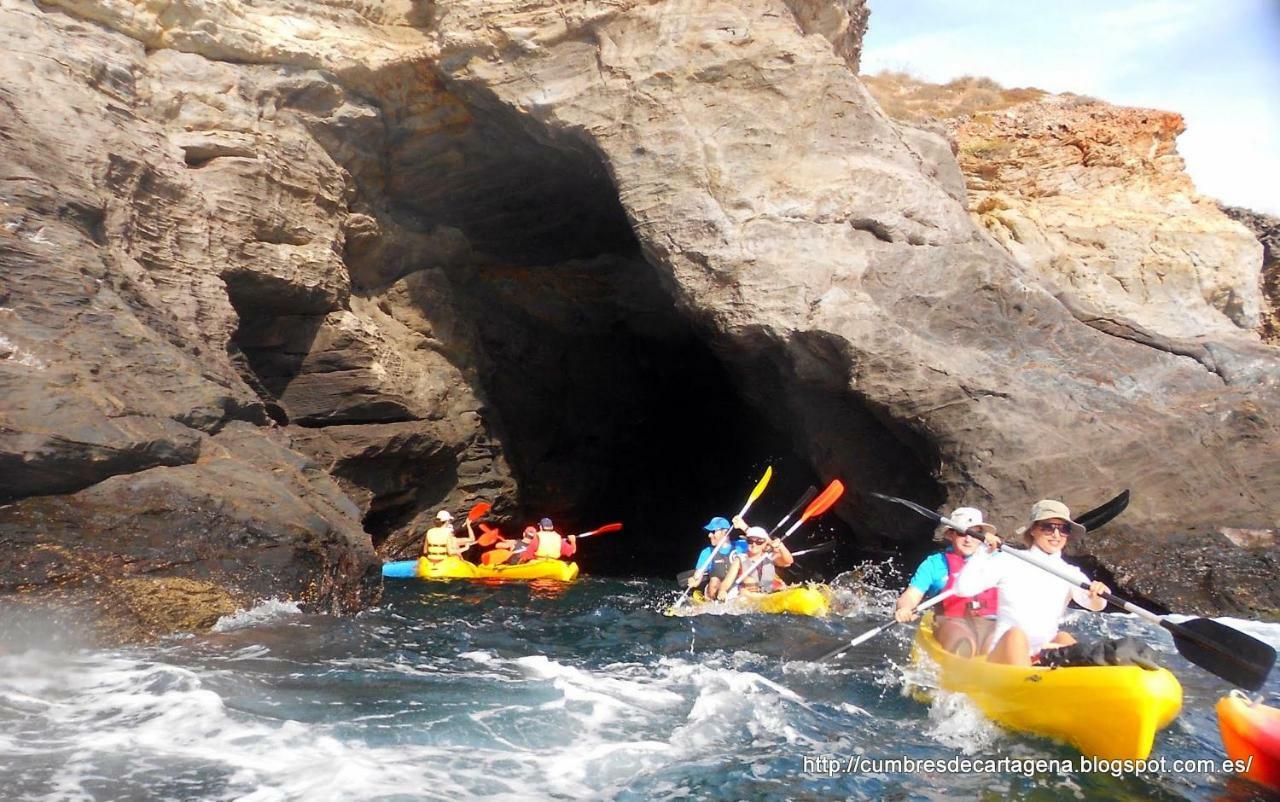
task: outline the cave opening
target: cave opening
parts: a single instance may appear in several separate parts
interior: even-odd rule
[[[389,182],[381,205],[406,228],[420,232],[455,230],[468,242],[467,258],[441,260],[458,303],[475,326],[481,347],[478,375],[491,426],[497,431],[520,490],[515,513],[501,524],[507,537],[546,516],[566,535],[620,520],[626,529],[581,543],[578,560],[588,574],[671,576],[691,566],[707,540],[701,528],[711,517],[736,513],[767,466],[774,467],[774,480],[746,518],[771,528],[810,484],[822,488],[835,461],[823,457],[811,429],[791,420],[798,406],[787,398],[785,345],[780,344],[756,372],[715,349],[727,347],[693,311],[682,308],[664,270],[645,259],[604,158],[582,134],[554,129],[473,87],[453,85],[432,88],[468,110],[459,123],[416,136],[390,126]],[[832,428],[844,427],[831,449],[849,445],[866,461],[846,502],[787,541],[797,548],[834,539],[841,549],[800,563],[815,571],[847,567],[885,539],[877,529],[892,523],[895,534],[918,538],[928,527],[893,510],[854,511],[858,486],[899,488],[930,505],[941,496],[928,471],[886,424],[844,389],[820,411]]]

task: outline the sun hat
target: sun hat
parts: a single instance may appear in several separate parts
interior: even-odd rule
[[[746,539],[750,541],[754,539],[767,541],[769,538],[769,534],[763,527],[757,526],[752,526],[747,529],[745,535]]]
[[[1015,531],[1019,535],[1023,535],[1035,524],[1042,521],[1053,519],[1061,519],[1067,521],[1070,526],[1073,535],[1082,535],[1087,531],[1085,527],[1071,519],[1069,508],[1062,502],[1050,499],[1045,499],[1036,502],[1032,507],[1029,521],[1027,525],[1020,527]]]
[[[436,514],[435,518],[437,521],[444,522],[452,521],[453,517],[447,510],[441,510]]]

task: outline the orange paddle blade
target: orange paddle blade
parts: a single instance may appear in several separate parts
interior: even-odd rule
[[[492,506],[489,502],[479,502],[470,511],[467,516],[468,521],[474,522],[489,512]]]
[[[845,490],[843,483],[836,478],[814,499],[801,515],[800,522],[825,512],[838,500]]]
[[[510,550],[501,549],[495,549],[481,554],[481,563],[487,565],[504,564],[511,554]]]
[[[488,547],[503,539],[499,530],[484,524],[480,524],[482,533],[477,539],[477,543],[482,546]]]
[[[610,523],[588,532],[577,535],[578,540],[595,535],[619,531],[623,529],[623,525],[620,521],[616,523]]]

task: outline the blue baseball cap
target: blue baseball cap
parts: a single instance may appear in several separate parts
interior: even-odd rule
[[[544,518],[539,521],[539,525],[543,527],[548,527],[553,526],[552,520],[548,518]]]
[[[731,523],[723,517],[714,517],[704,526],[704,530],[710,532],[731,528]]]

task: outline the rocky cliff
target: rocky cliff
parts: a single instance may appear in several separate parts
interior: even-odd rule
[[[0,129],[0,465],[4,465],[0,588],[29,595],[96,599],[110,583],[122,600],[110,614],[160,632],[188,622],[141,613],[136,581],[181,588],[198,618],[268,595],[299,597],[325,609],[350,610],[375,597],[378,556],[411,554],[418,526],[435,508],[496,499],[501,513],[530,507],[586,520],[623,507],[640,538],[612,552],[682,553],[670,530],[748,487],[763,456],[788,464],[797,480],[841,474],[853,490],[836,512],[859,543],[921,535],[922,527],[867,498],[870,490],[986,506],[1007,529],[1039,495],[1087,506],[1128,485],[1136,498],[1127,519],[1153,542],[1185,526],[1273,527],[1280,485],[1275,423],[1280,359],[1248,329],[1259,321],[1257,277],[1241,254],[1219,273],[1203,254],[1194,274],[1151,289],[1074,275],[1099,265],[1067,266],[1011,253],[971,220],[959,171],[943,137],[893,123],[855,77],[865,10],[861,2],[394,3],[4,1]],[[1151,236],[1150,248],[1249,251],[1236,226]],[[1197,322],[1163,325],[1153,306]]]

